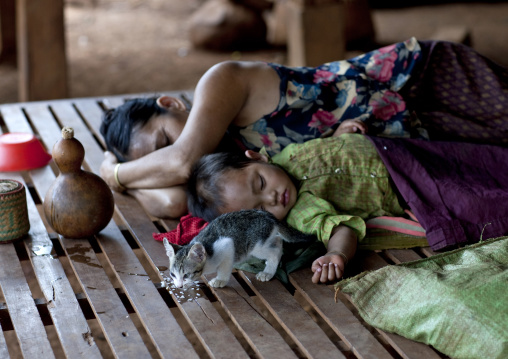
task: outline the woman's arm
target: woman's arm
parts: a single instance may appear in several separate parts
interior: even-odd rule
[[[173,145],[162,148],[138,159],[123,163],[118,170],[118,178],[121,184],[129,189],[142,188],[156,188],[169,187],[185,183],[192,164],[203,155],[212,152],[217,146],[225,133],[227,128],[241,111],[244,104],[249,95],[249,79],[243,72],[243,67],[240,63],[226,62],[213,66],[199,81],[195,91],[194,103],[186,124],[180,136]],[[114,189],[114,164],[106,161],[101,169],[101,175]]]
[[[187,204],[184,186],[173,186],[173,187],[158,189],[138,189],[128,190],[127,193],[137,199],[147,212],[154,217],[165,219],[175,219],[187,214]]]
[[[315,260],[312,265],[311,268],[314,274],[312,278],[312,283],[324,283],[338,280],[343,276],[345,267],[348,261],[352,259],[356,251],[357,245],[357,237],[354,230],[344,225],[340,225],[333,229],[332,235],[328,243],[327,254]]]

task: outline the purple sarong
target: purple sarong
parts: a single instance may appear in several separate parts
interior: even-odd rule
[[[412,73],[412,77],[406,86],[400,92],[413,116],[421,122],[421,127],[427,130],[430,140],[471,142],[495,145],[508,146],[508,70],[481,55],[471,48],[457,43],[437,41],[420,41],[423,59]]]
[[[437,250],[475,242],[508,234],[508,148],[467,143],[430,141],[411,139],[389,139],[377,137],[369,137],[374,144],[401,195],[426,231],[427,240],[432,249]]]

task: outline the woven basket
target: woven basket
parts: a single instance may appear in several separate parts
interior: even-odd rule
[[[26,198],[25,188],[22,183],[14,180],[6,179],[0,179],[0,243],[9,243],[26,235],[30,228],[28,217],[27,203]]]

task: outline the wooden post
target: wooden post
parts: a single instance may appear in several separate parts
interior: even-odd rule
[[[67,97],[68,92],[67,75],[67,64],[65,50],[63,0],[16,0],[18,61],[19,79],[19,101],[31,101],[63,98]]]
[[[15,9],[15,0],[0,0],[0,62],[16,62],[16,32]]]
[[[290,66],[316,66],[331,61],[343,59],[345,55],[345,49],[346,41],[344,33],[345,28],[344,5],[340,0],[328,1],[290,0],[288,6],[287,26],[288,30],[287,34],[288,62]]]

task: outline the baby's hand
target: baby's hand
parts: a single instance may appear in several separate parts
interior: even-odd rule
[[[342,135],[340,134],[349,133],[355,133],[359,132],[362,134],[366,134],[367,132],[367,127],[365,123],[361,121],[353,119],[351,120],[346,120],[342,122],[333,134],[332,136],[335,137]]]
[[[314,261],[311,267],[311,269],[314,274],[312,278],[312,283],[324,283],[331,282],[339,280],[343,276],[346,263],[345,258],[341,255],[334,252],[330,252],[319,258]]]

